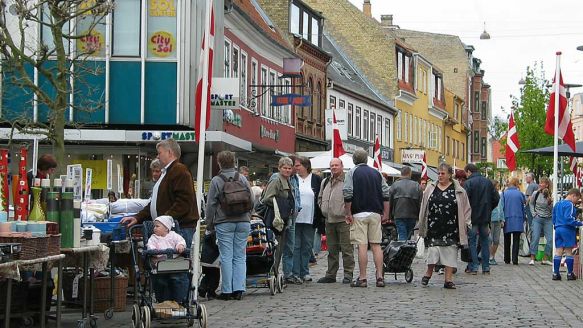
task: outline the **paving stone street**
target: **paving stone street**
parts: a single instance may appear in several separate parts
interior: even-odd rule
[[[215,300],[203,302],[209,311],[209,327],[250,327],[254,326],[277,327],[491,327],[583,327],[583,281],[562,281],[556,282],[551,280],[551,267],[542,265],[528,266],[528,258],[520,258],[520,265],[505,265],[500,257],[498,266],[492,266],[492,275],[469,275],[463,272],[462,261],[459,272],[453,277],[458,287],[455,291],[443,289],[443,276],[434,274],[428,286],[422,286],[420,281],[426,268],[422,259],[414,260],[414,281],[409,284],[404,281],[403,274],[397,277],[386,275],[386,288],[377,288],[371,282],[367,288],[352,288],[339,282],[334,284],[320,284],[314,281],[322,277],[326,267],[326,252],[320,252],[317,265],[310,267],[314,282],[288,286],[282,294],[270,295],[268,289],[249,289],[242,302]],[[114,318],[106,322],[99,313],[98,327],[130,327],[131,318],[128,305],[128,312],[115,314]],[[74,327],[77,316],[65,315],[63,327]],[[369,282],[374,281],[372,261],[369,265]],[[168,323],[153,325],[163,327],[186,326]]]

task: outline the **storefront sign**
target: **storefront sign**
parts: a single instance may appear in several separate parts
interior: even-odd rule
[[[280,95],[271,95],[271,101],[270,106],[284,106],[291,105],[303,107],[308,107],[312,105],[311,96],[305,96],[297,94],[284,94]]]
[[[82,37],[77,40],[77,48],[84,54],[99,54],[104,47],[104,36],[100,32],[96,30],[86,31],[80,34],[84,37]]]
[[[153,56],[160,57],[166,57],[170,56],[173,52],[175,43],[175,39],[171,33],[163,31],[158,31],[153,33],[149,40],[149,47],[151,52]]]
[[[347,110],[341,108],[339,109],[334,109],[334,111],[336,118],[337,125],[339,130],[341,139],[346,141],[348,137],[347,134]],[[332,140],[333,132],[333,120],[332,109],[325,109],[326,135],[326,140]]]
[[[223,113],[223,118],[224,122],[240,127],[242,127],[242,118],[240,114],[235,112],[232,110],[225,110]]]
[[[423,163],[424,151],[419,149],[404,149],[400,151],[402,156],[401,161],[403,163]]]
[[[145,131],[141,133],[141,140],[146,141],[158,141],[168,139],[173,139],[177,141],[194,141],[194,131],[177,131],[173,132],[171,131],[167,132],[153,131]]]
[[[217,78],[213,77],[211,89],[211,109],[218,110],[236,109],[239,108],[239,78]]]
[[[262,138],[266,138],[271,139],[277,141],[279,140],[279,131],[277,130],[273,130],[268,128],[263,125],[261,125],[260,128],[260,137]]]
[[[149,17],[176,17],[176,10],[174,0],[149,0]]]

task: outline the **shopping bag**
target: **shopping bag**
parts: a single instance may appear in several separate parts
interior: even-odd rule
[[[417,243],[417,249],[416,258],[420,258],[420,259],[425,257],[425,249],[424,238],[420,237]]]
[[[519,256],[524,257],[529,257],[530,255],[530,242],[526,233],[521,233],[520,239]]]

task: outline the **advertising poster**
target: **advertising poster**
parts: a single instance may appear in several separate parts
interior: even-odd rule
[[[107,160],[77,160],[76,162],[82,165],[83,168],[88,168],[92,170],[92,184],[91,186],[92,190],[107,190]]]
[[[72,165],[67,165],[67,178],[72,179],[73,181],[73,192],[74,194],[73,199],[76,201],[81,201],[83,196],[82,197],[83,189],[83,173],[81,164],[76,164]]]
[[[87,201],[91,199],[92,182],[93,176],[93,170],[90,168],[86,168],[85,187],[85,201]]]

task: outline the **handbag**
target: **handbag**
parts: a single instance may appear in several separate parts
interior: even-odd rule
[[[469,247],[462,247],[460,252],[461,258],[462,261],[468,263],[472,262],[472,259]]]

